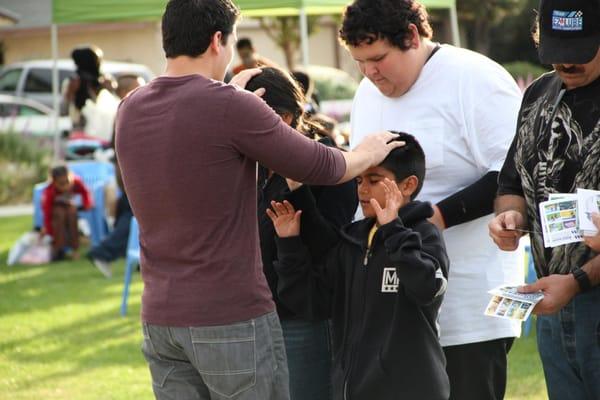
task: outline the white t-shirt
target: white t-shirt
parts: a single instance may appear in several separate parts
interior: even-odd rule
[[[363,79],[355,95],[351,117],[352,132],[351,147],[357,146],[367,134],[383,130],[402,131],[413,135],[418,139],[426,154],[426,175],[422,190],[417,198],[434,204],[474,183],[490,171],[500,171],[515,133],[518,113],[521,101],[521,92],[512,77],[498,64],[477,53],[444,44],[425,65],[418,79],[410,90],[399,98],[386,98],[367,78]],[[492,215],[446,229],[444,235],[450,260],[448,288],[440,314],[441,342],[444,346],[472,343],[520,335],[520,323],[484,316],[484,310],[490,298],[488,290],[504,283],[523,283],[524,272],[517,252],[501,252],[489,237],[487,225]]]

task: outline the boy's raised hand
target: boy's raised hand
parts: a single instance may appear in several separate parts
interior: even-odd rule
[[[377,184],[383,185],[385,192],[385,206],[383,210],[375,198],[370,199],[371,206],[372,206],[376,213],[379,225],[384,225],[391,222],[397,218],[399,209],[402,205],[403,201],[403,195],[395,182],[387,178],[384,179]]]
[[[272,201],[271,204],[272,209],[267,209],[266,211],[273,223],[277,234],[281,238],[299,236],[300,232],[300,219],[302,211],[295,211],[291,203],[284,201],[283,203]]]

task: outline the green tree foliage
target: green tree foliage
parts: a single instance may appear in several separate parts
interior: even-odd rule
[[[521,12],[517,14],[508,16],[493,28],[491,34],[491,46],[489,55],[495,60],[501,63],[505,63],[519,61],[524,61],[539,65],[539,62],[536,49],[532,39],[531,34],[535,19],[539,0],[526,0]]]
[[[457,6],[460,23],[466,31],[467,35],[467,41],[466,46],[485,55],[489,55],[491,44],[491,30],[508,16],[520,14],[526,4],[527,0],[457,0]]]
[[[263,17],[259,19],[260,25],[270,38],[284,53],[286,61],[286,65],[289,70],[293,70],[295,66],[296,62],[295,56],[300,47],[301,42],[300,31],[300,24],[299,17],[295,16],[281,16],[279,17]],[[308,31],[309,35],[317,31],[318,16],[308,16]]]
[[[17,134],[7,133],[0,132],[0,177],[0,205],[5,204],[11,204],[24,203],[30,201],[34,184],[38,183],[45,180],[47,176],[49,166],[51,162],[51,152],[44,146],[32,139],[25,138],[21,135]]]

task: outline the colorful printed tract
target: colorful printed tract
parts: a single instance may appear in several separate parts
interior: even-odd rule
[[[485,315],[500,318],[522,321],[527,320],[536,304],[543,299],[544,295],[540,292],[525,294],[519,293],[516,286],[504,286],[504,285],[488,291],[492,297],[484,313]]]
[[[579,242],[583,241],[578,222],[578,205],[579,201],[571,195],[564,197],[550,200],[540,203],[540,217],[542,226],[544,242],[545,247],[553,247],[570,243]]]
[[[600,191],[581,189],[577,189],[578,209],[578,213],[579,229],[584,236],[593,236],[598,234],[598,230],[592,221],[592,213],[600,213]]]

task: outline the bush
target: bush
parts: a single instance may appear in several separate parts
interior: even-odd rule
[[[529,75],[533,79],[537,78],[548,71],[545,68],[537,64],[532,63],[523,61],[517,61],[515,62],[507,63],[502,66],[512,75],[514,79],[522,78],[526,80]]]
[[[0,133],[0,172],[0,205],[25,203],[31,201],[32,191],[34,184],[44,181],[47,177],[48,169],[52,160],[50,151],[45,147],[34,141],[17,134]]]
[[[321,101],[334,100],[339,100],[352,99],[359,84],[346,72],[338,69],[321,66],[310,66],[308,69],[308,73],[314,81],[317,93]]]

